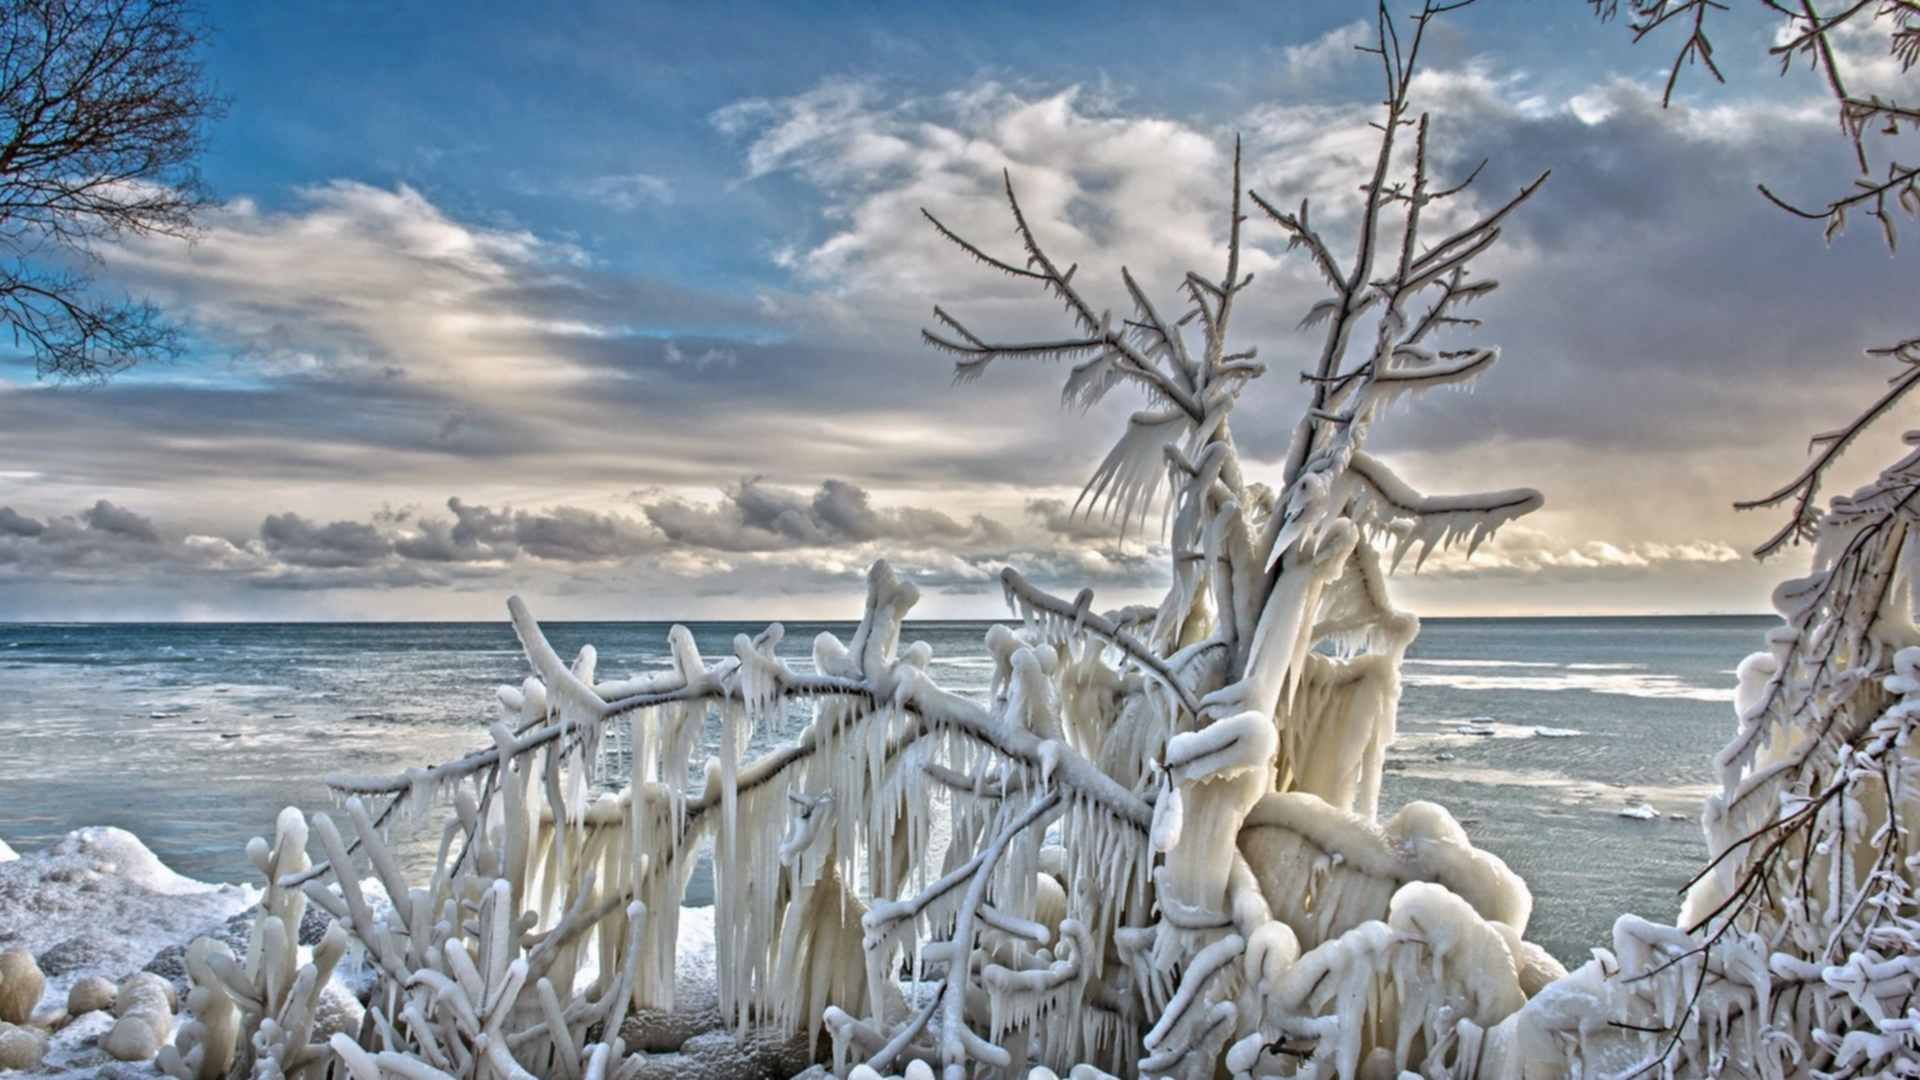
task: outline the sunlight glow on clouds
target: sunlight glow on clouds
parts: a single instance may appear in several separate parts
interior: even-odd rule
[[[852,614],[866,562],[884,553],[937,596],[928,613],[995,614],[994,573],[1011,561],[1051,588],[1099,587],[1103,607],[1138,600],[1165,580],[1156,537],[1125,536],[1068,511],[1131,401],[1061,414],[1057,366],[998,364],[983,383],[958,389],[916,338],[934,301],[1008,337],[1059,331],[1056,305],[962,257],[928,228],[921,207],[997,253],[1012,255],[1001,170],[1011,172],[1029,220],[1100,301],[1122,311],[1122,264],[1171,312],[1184,271],[1218,272],[1234,136],[1244,139],[1248,184],[1286,207],[1310,198],[1318,227],[1339,238],[1372,146],[1372,94],[1275,100],[1217,118],[1160,108],[1122,87],[982,75],[935,90],[836,75],[796,94],[745,98],[697,116],[738,166],[725,198],[817,201],[806,231],[767,236],[757,249],[772,285],[679,272],[644,249],[621,263],[578,234],[534,227],[404,182],[337,179],[304,187],[282,205],[238,196],[215,211],[194,243],[132,238],[110,254],[110,273],[184,317],[195,355],[99,389],[0,387],[9,458],[0,471],[0,615],[58,613],[57,586],[85,586],[102,611],[125,589],[128,612],[495,614],[498,595],[516,589],[569,598],[568,610],[646,617],[731,612],[723,595],[770,590],[797,609]],[[1433,112],[1434,159],[1456,180],[1488,158],[1477,188],[1434,214],[1470,216],[1551,166],[1554,179],[1509,228],[1490,270],[1504,287],[1475,309],[1506,358],[1471,394],[1435,398],[1381,421],[1378,447],[1406,475],[1434,492],[1530,484],[1547,493],[1548,512],[1508,530],[1474,557],[1437,555],[1410,590],[1431,611],[1511,603],[1592,610],[1601,586],[1649,582],[1628,604],[1758,609],[1775,567],[1756,570],[1738,554],[1764,525],[1725,507],[1796,465],[1797,435],[1754,449],[1753,433],[1815,431],[1869,388],[1873,372],[1847,359],[1894,315],[1871,289],[1885,256],[1846,241],[1821,259],[1827,322],[1786,318],[1781,299],[1809,286],[1812,244],[1750,195],[1756,177],[1809,189],[1832,137],[1830,114],[1807,98],[1733,98],[1660,110],[1655,86],[1608,72],[1552,93],[1514,62],[1462,54],[1422,76],[1415,92]],[[1324,289],[1276,230],[1254,220],[1242,266],[1258,279],[1237,323],[1270,371],[1237,414],[1235,432],[1250,460],[1271,470],[1282,454],[1311,342],[1295,325]],[[522,193],[626,218],[678,214],[706,191],[651,163],[513,181]],[[1347,75],[1361,23],[1280,50],[1284,79],[1322,91]]]

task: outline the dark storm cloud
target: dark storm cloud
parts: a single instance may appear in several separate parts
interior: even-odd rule
[[[319,525],[292,512],[268,515],[261,525],[260,536],[268,552],[280,560],[291,565],[324,569],[369,566],[386,557],[392,547],[391,542],[371,525],[356,522],[340,521]]]
[[[809,496],[773,485],[755,476],[724,490],[721,502],[705,506],[670,497],[645,506],[646,518],[672,542],[723,552],[757,552],[889,540],[960,548],[1005,541],[1004,528],[979,517],[964,525],[938,510],[918,507],[874,509],[869,493],[854,483],[835,479],[826,480]]]
[[[0,535],[15,537],[31,537],[38,536],[46,530],[46,524],[39,520],[22,515],[10,507],[0,506]]]
[[[82,512],[81,518],[91,530],[115,535],[146,543],[159,543],[159,536],[149,518],[116,505],[104,499],[99,499],[93,506]]]
[[[621,558],[637,554],[654,546],[653,540],[642,525],[629,519],[572,507],[560,507],[545,512],[515,514],[514,538],[526,553],[536,558],[568,562],[589,562]]]

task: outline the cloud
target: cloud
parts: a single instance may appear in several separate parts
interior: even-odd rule
[[[1673,543],[1650,541],[1610,541],[1598,539],[1570,542],[1545,531],[1522,524],[1509,525],[1469,556],[1462,548],[1434,554],[1419,572],[1454,577],[1556,577],[1607,574],[1622,576],[1671,567],[1724,565],[1744,562],[1746,556],[1725,542],[1707,539]]]
[[[769,237],[746,285],[639,273],[591,248],[401,186],[316,184],[279,206],[237,200],[213,212],[194,246],[137,237],[109,253],[112,273],[189,320],[194,358],[88,393],[0,386],[0,422],[33,474],[0,474],[0,573],[103,582],[114,572],[275,590],[419,592],[539,587],[587,602],[642,593],[710,612],[729,594],[852,596],[870,559],[888,553],[933,591],[991,592],[997,566],[1013,561],[1063,588],[1149,589],[1164,578],[1164,552],[1067,511],[1136,399],[1061,415],[1058,365],[999,363],[981,384],[949,391],[945,363],[915,343],[932,301],[997,335],[1049,337],[1063,328],[1058,306],[1027,286],[971,264],[918,216],[921,206],[997,253],[1014,257],[1001,170],[1012,173],[1029,222],[1096,304],[1124,316],[1123,264],[1173,316],[1186,270],[1221,271],[1233,136],[1243,136],[1248,184],[1290,208],[1304,197],[1343,261],[1378,105],[1343,88],[1354,25],[1282,52],[1314,94],[1221,117],[1168,112],[1153,100],[1057,83],[984,79],[914,91],[845,78],[720,109],[710,121],[740,162],[728,206],[778,198],[814,209],[803,228]],[[1436,227],[1486,210],[1550,165],[1555,175],[1482,266],[1503,287],[1475,307],[1505,359],[1471,394],[1427,396],[1376,424],[1374,447],[1432,492],[1528,484],[1546,490],[1552,510],[1463,570],[1434,563],[1436,586],[1659,571],[1711,576],[1765,524],[1726,511],[1727,493],[1762,490],[1796,463],[1802,441],[1865,399],[1882,371],[1854,360],[1860,346],[1898,337],[1905,310],[1887,303],[1888,263],[1873,237],[1846,237],[1829,253],[1751,194],[1760,178],[1793,193],[1825,191],[1837,146],[1829,106],[1814,92],[1659,109],[1657,87],[1623,77],[1543,83],[1501,58],[1447,61],[1420,79],[1437,172],[1454,182],[1488,159],[1477,186],[1431,213]],[[1257,278],[1237,313],[1238,340],[1269,366],[1233,422],[1253,480],[1273,481],[1318,339],[1295,325],[1325,288],[1277,229],[1253,219],[1242,267]],[[616,212],[693,191],[626,172],[586,180]],[[191,490],[194,510],[159,524],[94,505],[177,506]]]
[[[447,506],[455,519],[450,523],[442,519],[421,519],[413,533],[397,538],[394,543],[395,550],[404,557],[429,562],[470,562],[493,561],[511,558],[517,550],[512,514],[469,504],[456,496],[448,499]]]
[[[113,504],[105,499],[100,499],[93,506],[82,512],[81,518],[91,530],[120,536],[146,543],[159,543],[159,536],[149,518]]]
[[[683,350],[677,342],[669,341],[664,345],[663,356],[667,364],[676,366],[689,365],[700,371],[713,366],[732,368],[739,362],[739,353],[735,348],[720,346],[712,347],[693,353]]]
[[[1041,523],[1050,534],[1074,541],[1096,541],[1117,539],[1123,531],[1119,524],[1087,512],[1083,509],[1077,511],[1067,500],[1058,498],[1029,499],[1025,506],[1026,513]]]
[[[627,518],[569,507],[562,507],[543,513],[520,513],[514,517],[514,538],[523,550],[535,558],[568,562],[589,562],[627,557],[654,546],[649,532],[641,525]]]
[[[1374,29],[1364,20],[1356,20],[1331,30],[1309,42],[1283,47],[1282,60],[1288,80],[1300,83],[1316,81],[1324,78],[1339,68],[1359,58],[1358,47],[1373,45],[1375,38]]]
[[[606,598],[644,588],[669,596],[774,595],[826,601],[858,588],[870,563],[884,557],[932,595],[997,595],[1000,568],[1017,564],[1042,587],[1140,589],[1164,585],[1166,550],[1155,544],[1086,546],[1032,527],[1032,521],[1005,522],[976,514],[964,522],[941,510],[910,504],[878,505],[870,492],[852,483],[830,479],[805,492],[751,477],[721,491],[717,502],[698,503],[664,493],[641,499],[642,518],[576,504],[517,509],[450,497],[444,514],[409,509],[376,511],[365,520],[315,521],[293,510],[268,513],[250,538],[229,538],[156,526],[144,516],[104,501],[76,515],[38,518],[0,507],[0,599],[43,584],[191,599],[217,592],[236,608],[248,609],[247,596],[483,592],[498,595],[534,587],[558,594]]]
[[[145,516],[101,498],[76,514],[48,516],[44,521],[5,507],[0,509],[0,585],[49,582],[122,586],[149,580],[166,580],[176,589],[196,587],[210,576],[254,560],[226,540],[190,534],[183,539],[170,539]]]
[[[268,515],[261,525],[260,536],[267,551],[283,562],[295,566],[318,568],[364,567],[380,561],[392,548],[391,542],[373,527],[363,523],[340,521],[320,526],[292,512]]]
[[[15,537],[34,537],[44,532],[47,526],[44,522],[22,515],[10,507],[0,506],[0,535]]]
[[[827,479],[809,496],[776,486],[757,476],[723,490],[720,502],[702,505],[671,497],[645,506],[647,519],[671,542],[723,552],[756,552],[891,540],[959,548],[1006,541],[1005,529],[980,517],[965,526],[939,510],[916,507],[875,509],[868,492],[850,481]]]
[[[1109,276],[1118,268],[1093,257],[1118,251],[1151,255],[1152,269],[1180,264],[1211,265],[1219,260],[1208,216],[1226,197],[1223,148],[1213,133],[1160,117],[1117,114],[1076,85],[1035,96],[992,81],[929,97],[887,101],[868,83],[833,81],[791,98],[745,102],[722,110],[713,118],[720,130],[744,141],[748,179],[786,172],[817,188],[828,201],[829,235],[779,256],[802,280],[866,313],[926,297],[1006,299],[1031,292],[976,268],[928,227],[919,210],[925,206],[962,234],[996,243],[1008,230],[1001,170],[1012,171],[1029,218],[1065,260],[1082,261]]]
[[[621,213],[631,212],[649,206],[663,206],[673,202],[673,188],[668,179],[644,172],[595,176],[579,183],[575,189],[580,197]]]

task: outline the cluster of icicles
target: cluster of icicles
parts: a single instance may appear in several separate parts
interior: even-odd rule
[[[1058,355],[1077,360],[1065,397],[1083,405],[1135,383],[1148,395],[1083,496],[1118,521],[1144,519],[1165,481],[1172,585],[1158,608],[1095,613],[1090,592],[1063,601],[1007,570],[1002,582],[1021,623],[986,635],[995,673],[985,701],[947,692],[929,678],[930,649],[899,640],[918,591],[877,562],[852,640],[818,637],[808,671],[782,661],[778,624],[711,662],[676,628],[666,672],[601,682],[592,648],[565,662],[517,599],[509,608],[534,676],[501,692],[492,744],[446,764],[393,777],[335,777],[349,828],[292,813],[250,851],[269,888],[245,958],[205,941],[191,950],[188,1015],[159,1064],[174,1076],[646,1079],[690,1075],[646,1030],[677,1015],[681,905],[697,854],[713,853],[717,1023],[744,1045],[766,1032],[792,1034],[805,1063],[842,1077],[1319,1078],[1905,1073],[1917,1076],[1910,730],[1920,706],[1920,634],[1913,630],[1911,514],[1920,468],[1911,458],[1829,515],[1813,576],[1783,587],[1774,649],[1742,666],[1741,731],[1720,761],[1725,788],[1705,814],[1714,858],[1676,928],[1622,916],[1612,944],[1571,974],[1524,937],[1533,902],[1523,883],[1439,806],[1418,801],[1377,819],[1384,755],[1395,734],[1402,659],[1419,622],[1392,607],[1383,575],[1406,554],[1479,543],[1541,501],[1526,489],[1434,498],[1415,491],[1364,449],[1381,407],[1430,388],[1468,385],[1496,362],[1496,349],[1434,352],[1428,332],[1473,321],[1446,313],[1495,287],[1466,269],[1540,182],[1446,239],[1416,244],[1421,208],[1445,195],[1429,185],[1420,117],[1411,185],[1380,196],[1406,111],[1417,36],[1391,91],[1353,269],[1342,269],[1307,217],[1261,207],[1313,255],[1335,296],[1313,309],[1329,338],[1277,492],[1245,479],[1226,422],[1241,389],[1265,369],[1226,343],[1233,301],[1252,279],[1240,271],[1241,188],[1237,156],[1225,275],[1186,278],[1192,313],[1167,323],[1127,274],[1134,318],[1098,312],[1039,244],[1006,181],[1023,261],[1001,261],[933,222],[978,263],[1039,286],[1068,309],[1075,338],[997,346],[940,309],[928,342],[960,355],[959,376],[975,378],[996,358]],[[378,975],[359,1034],[312,1039],[318,990],[347,950],[362,952]],[[449,806],[435,871],[424,885],[405,879],[382,832],[391,817]],[[793,707],[811,714],[794,742],[752,761],[745,748]],[[295,932],[309,902],[336,920],[318,947],[300,948]],[[1386,207],[1408,215],[1397,253],[1372,241]],[[358,885],[363,855],[392,905],[376,904]],[[1197,319],[1205,347],[1191,350],[1180,328]],[[308,865],[309,830],[326,858]]]
[[[1175,733],[1175,693],[1136,665],[1121,665],[1091,626],[1114,632],[1115,620],[1027,608],[1025,628],[996,627],[987,640],[997,671],[989,704],[947,693],[928,680],[925,646],[898,647],[900,623],[917,594],[876,564],[865,618],[849,645],[822,635],[809,673],[776,659],[777,626],[712,664],[676,629],[671,672],[627,682],[596,682],[590,648],[570,665],[557,657],[520,604],[512,612],[538,676],[502,693],[494,746],[443,766],[392,778],[338,777],[348,828],[288,811],[273,842],[253,846],[269,890],[246,957],[197,943],[186,1019],[160,1063],[173,1076],[648,1076],[653,1063],[623,1019],[673,1009],[678,914],[696,846],[712,841],[720,1007],[730,1026],[818,1033],[835,1075],[1212,1076],[1223,1059],[1234,1075],[1355,1076],[1506,1061],[1515,1059],[1514,1017],[1561,970],[1522,936],[1532,902],[1521,882],[1435,805],[1416,803],[1376,824],[1379,751],[1392,736],[1399,652],[1345,657],[1314,650],[1264,739],[1231,722]],[[379,974],[361,1037],[307,1043],[317,991],[347,948],[363,953]],[[437,869],[425,884],[406,880],[385,840],[381,799],[419,811],[450,804]],[[812,721],[793,744],[752,763],[741,758],[752,732],[798,698],[812,701]],[[1205,850],[1216,784],[1257,790],[1226,850]],[[291,933],[310,902],[337,919],[323,944],[304,950]],[[363,853],[393,905],[377,906],[345,872]],[[719,751],[699,782],[689,765],[703,728],[717,722]],[[1217,903],[1185,902],[1198,865],[1220,868]],[[596,773],[626,759],[626,789],[594,797]],[[1326,610],[1340,608],[1344,576],[1329,575]],[[1399,619],[1396,646],[1411,640],[1412,619]],[[309,830],[326,862],[308,865]]]
[[[1920,452],[1914,452],[1853,494],[1837,498],[1817,523],[1811,573],[1781,583],[1773,597],[1782,622],[1738,669],[1735,735],[1713,761],[1722,789],[1708,799],[1703,816],[1711,858],[1686,897],[1677,927],[1661,927],[1626,915],[1615,926],[1617,970],[1588,974],[1588,986],[1609,990],[1600,1012],[1620,1031],[1651,1030],[1637,1040],[1647,1061],[1668,1075],[1726,1074],[1765,1077],[1920,1076],[1920,900],[1914,889],[1920,850],[1912,841],[1920,824],[1920,765],[1913,743],[1920,720],[1920,628],[1915,625],[1920,556],[1913,505],[1920,494]]]
[[[1381,753],[1393,734],[1399,660],[1418,623],[1378,609],[1377,558],[1349,537],[1317,566],[1319,646],[1299,653],[1271,720],[1234,716],[1178,731],[1179,693],[1154,669],[1121,662],[1127,620],[1052,601],[1007,575],[1024,628],[994,627],[986,642],[997,669],[987,704],[942,691],[927,677],[928,649],[898,641],[916,590],[876,564],[864,620],[848,645],[823,634],[804,673],[777,658],[778,625],[710,664],[676,628],[671,671],[642,679],[596,683],[592,649],[564,663],[519,603],[511,611],[537,676],[501,693],[493,746],[442,766],[390,778],[336,777],[346,824],[285,812],[274,840],[249,847],[269,886],[245,957],[205,940],[190,950],[187,1014],[158,1064],[174,1077],[649,1077],[660,1065],[625,1020],[674,1009],[678,912],[697,846],[712,842],[719,1004],[728,1026],[827,1036],[822,1051],[836,1076],[1278,1076],[1531,1076],[1882,1071],[1912,1060],[1914,965],[1909,738],[1920,709],[1920,637],[1911,616],[1914,546],[1902,511],[1835,527],[1812,575],[1779,590],[1786,625],[1741,670],[1741,731],[1721,760],[1728,787],[1707,809],[1715,859],[1675,928],[1623,916],[1612,946],[1571,974],[1523,937],[1532,903],[1524,884],[1436,805],[1415,802],[1376,822]],[[379,975],[360,1036],[308,1042],[321,987],[350,949]],[[400,807],[451,806],[432,879],[409,882],[384,837],[385,819]],[[754,730],[803,699],[813,715],[795,743],[751,763],[742,757]],[[336,920],[317,947],[294,944],[308,903]],[[375,904],[347,868],[360,852],[392,904]],[[1764,840],[1799,821],[1808,839],[1771,862]],[[720,750],[696,781],[691,758],[711,724]],[[603,772],[624,762],[625,789],[594,796]],[[1205,649],[1164,660],[1176,680]]]

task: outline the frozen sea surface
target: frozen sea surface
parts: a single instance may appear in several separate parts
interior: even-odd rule
[[[454,756],[484,740],[496,684],[520,682],[527,670],[511,631],[505,624],[0,625],[0,837],[24,854],[88,825],[130,829],[171,868],[202,881],[253,882],[243,847],[248,837],[270,832],[278,808],[291,802],[312,811],[332,805],[318,778],[328,772],[390,773]],[[1528,880],[1537,901],[1529,934],[1571,965],[1608,940],[1612,918],[1625,910],[1667,920],[1702,853],[1697,808],[1709,784],[1708,760],[1731,730],[1732,669],[1760,643],[1768,618],[1427,620],[1406,669],[1400,738],[1389,755],[1382,815],[1413,799],[1449,806],[1477,844],[1498,854]],[[563,656],[590,642],[598,648],[602,678],[665,667],[665,623],[557,623],[546,628]],[[981,645],[986,622],[909,623],[908,636],[933,646],[935,679],[955,690],[983,692],[991,670]],[[849,637],[851,623],[789,623],[783,650],[799,667],[822,629]],[[692,623],[703,653],[725,656],[735,633],[761,630],[761,623]],[[755,753],[786,741],[805,719],[796,709],[785,726],[756,733]],[[711,887],[697,876],[689,902],[707,903]],[[1621,817],[1619,810],[1651,805],[1656,817]],[[410,848],[424,864],[425,843]]]

